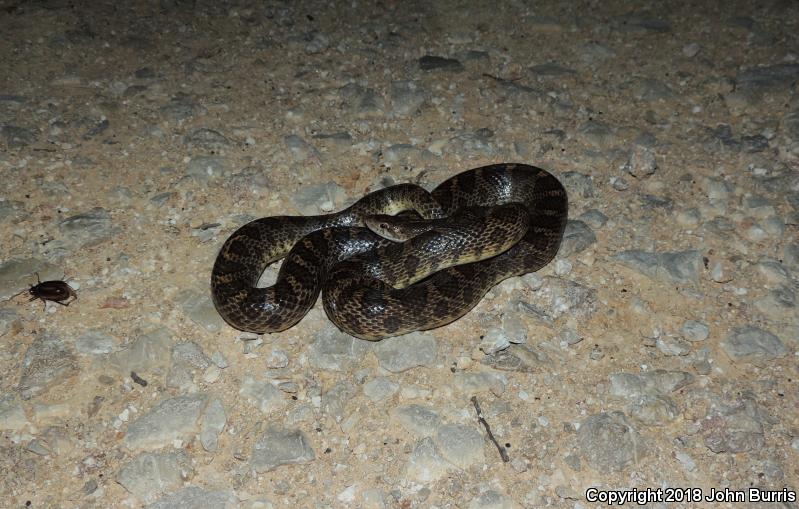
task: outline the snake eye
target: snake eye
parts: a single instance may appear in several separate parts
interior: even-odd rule
[[[388,224],[384,222],[382,223],[380,223],[379,227],[382,229],[388,229]]]

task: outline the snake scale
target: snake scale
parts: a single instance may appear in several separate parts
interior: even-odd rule
[[[233,328],[258,333],[283,331],[300,321],[322,293],[325,312],[338,328],[354,336],[374,340],[439,327],[458,319],[474,307],[490,288],[507,278],[539,270],[554,258],[560,245],[568,214],[567,194],[561,183],[547,171],[530,165],[502,163],[472,169],[450,177],[429,193],[419,186],[404,183],[371,193],[346,209],[336,213],[316,216],[278,216],[261,218],[243,225],[225,241],[215,261],[211,278],[212,299],[218,312]],[[425,219],[450,218],[457,224],[462,216],[478,216],[483,219],[475,233],[460,244],[449,245],[436,236],[423,234],[399,245],[363,227],[364,220],[379,214],[395,214],[410,209]],[[255,288],[259,277],[268,264],[285,257],[274,287]],[[514,240],[494,255],[476,241],[495,244],[493,235],[509,233]],[[476,251],[469,263],[453,266],[460,252]],[[390,252],[401,252],[403,261],[382,263]],[[444,269],[419,277],[420,268]],[[509,218],[512,227],[500,226],[499,218]],[[412,247],[423,250],[418,255],[411,251]],[[448,232],[447,226],[433,230]]]

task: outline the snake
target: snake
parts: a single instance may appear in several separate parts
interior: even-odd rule
[[[467,170],[449,178],[429,192],[414,184],[400,184],[372,192],[339,212],[313,216],[273,216],[256,219],[238,228],[221,246],[211,272],[211,296],[218,313],[232,328],[260,334],[283,331],[298,323],[315,304],[321,292],[325,314],[340,330],[359,338],[373,341],[448,325],[470,311],[493,286],[506,279],[542,269],[558,254],[568,216],[567,192],[555,175],[535,166],[516,163],[499,163]],[[374,226],[382,224],[391,230],[387,216],[404,215],[411,211],[408,230],[416,230],[410,239],[398,239]],[[262,288],[255,286],[267,266],[283,258],[274,286]]]

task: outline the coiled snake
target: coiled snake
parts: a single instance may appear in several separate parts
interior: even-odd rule
[[[322,290],[325,313],[341,330],[363,339],[376,340],[417,330],[431,329],[453,322],[474,307],[490,288],[506,278],[540,270],[557,254],[568,215],[567,195],[559,180],[541,168],[520,164],[496,164],[465,171],[444,181],[429,194],[419,186],[402,184],[371,193],[341,212],[317,216],[279,216],[257,219],[239,228],[224,243],[216,259],[211,276],[212,298],[218,312],[233,328],[259,333],[283,331],[297,323],[314,304]],[[455,223],[478,221],[471,231],[453,241],[447,236],[454,228],[435,222],[430,231],[400,245],[363,228],[365,218],[378,214],[396,214],[410,208],[424,218],[449,217]],[[285,257],[274,287],[255,288],[262,271],[272,262]],[[423,270],[439,270],[428,276]]]

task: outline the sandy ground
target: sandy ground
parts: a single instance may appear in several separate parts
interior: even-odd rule
[[[799,393],[796,382],[799,173],[799,5],[795,2],[545,2],[280,2],[51,2],[2,0],[0,6],[0,349],[0,499],[4,507],[603,507],[588,491],[667,489],[770,490],[785,501],[762,507],[795,507],[799,475]],[[318,305],[298,326],[262,337],[243,336],[219,320],[208,297],[209,272],[222,241],[249,218],[283,214],[310,215],[341,209],[366,192],[394,182],[417,182],[429,188],[460,171],[496,162],[521,162],[547,168],[565,183],[570,199],[571,237],[558,259],[536,275],[509,280],[496,287],[470,314],[450,326],[377,346],[339,334]],[[47,280],[67,276],[79,297],[67,307],[12,296],[35,282],[35,271]],[[648,507],[757,507],[758,503],[690,503],[681,498],[651,502]],[[504,462],[475,415],[472,394],[511,461]]]

